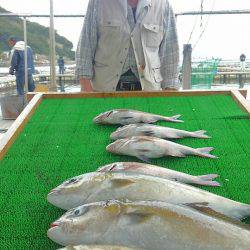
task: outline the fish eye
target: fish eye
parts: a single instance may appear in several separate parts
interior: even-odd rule
[[[79,215],[80,214],[80,210],[78,209],[77,208],[74,212],[74,215]]]
[[[74,217],[75,216],[83,215],[88,212],[89,208],[87,207],[82,207],[84,208],[74,210],[73,215],[74,213]]]

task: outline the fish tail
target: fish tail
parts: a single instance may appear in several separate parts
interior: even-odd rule
[[[207,175],[197,176],[198,179],[196,183],[200,185],[207,186],[219,187],[220,185],[220,183],[216,181],[213,180],[218,177],[220,177],[216,174],[209,174]]]
[[[212,147],[207,147],[205,148],[198,148],[195,150],[196,152],[195,156],[196,155],[203,157],[210,158],[214,158],[212,159],[218,158],[218,157],[211,154],[209,153],[213,150],[215,149]]]
[[[162,117],[162,120],[169,122],[183,123],[183,121],[178,119],[182,116],[180,115],[174,115],[176,116],[168,117]]]
[[[192,133],[193,135],[193,137],[207,139],[212,137],[209,136],[204,134],[208,131],[202,130],[198,130],[200,131],[196,131]]]

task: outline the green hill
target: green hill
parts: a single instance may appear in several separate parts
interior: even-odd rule
[[[37,23],[27,21],[27,31],[28,43],[32,48],[34,52],[39,54],[49,56],[49,28],[43,26]],[[9,49],[7,41],[10,36],[14,36],[23,41],[23,22],[21,18],[13,17],[0,17],[0,51],[8,51]],[[57,55],[66,57],[70,59],[74,59],[75,53],[72,49],[73,49],[73,44],[68,40],[64,37],[59,35],[56,32],[56,51]],[[0,7],[0,13],[9,12]]]

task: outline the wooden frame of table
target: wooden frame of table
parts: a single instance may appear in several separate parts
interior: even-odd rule
[[[229,90],[227,91],[221,90],[215,91],[211,90],[191,91],[182,91],[174,92],[170,91],[148,92],[125,92],[103,93],[99,93],[95,92],[87,93],[81,92],[83,93],[29,93],[28,96],[29,103],[20,115],[15,121],[6,133],[0,142],[0,160],[2,159],[16,139],[22,131],[27,123],[34,113],[37,107],[39,106],[43,99],[73,98],[106,98],[129,97],[166,97],[196,96],[219,95],[227,95],[231,96],[240,107],[245,111],[250,114],[250,105],[246,99],[247,91],[245,90],[237,91],[239,90]]]

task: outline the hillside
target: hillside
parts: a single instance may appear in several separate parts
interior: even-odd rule
[[[48,56],[49,54],[49,29],[37,23],[27,21],[27,31],[28,43],[32,48],[35,53]],[[13,17],[0,17],[0,51],[8,51],[9,49],[7,41],[10,36],[14,36],[23,41],[23,22],[21,18]],[[66,57],[70,59],[74,59],[75,54],[73,50],[72,52],[73,44],[64,37],[59,35],[56,32],[56,51],[58,55]],[[4,9],[0,7],[0,12],[9,12]]]

